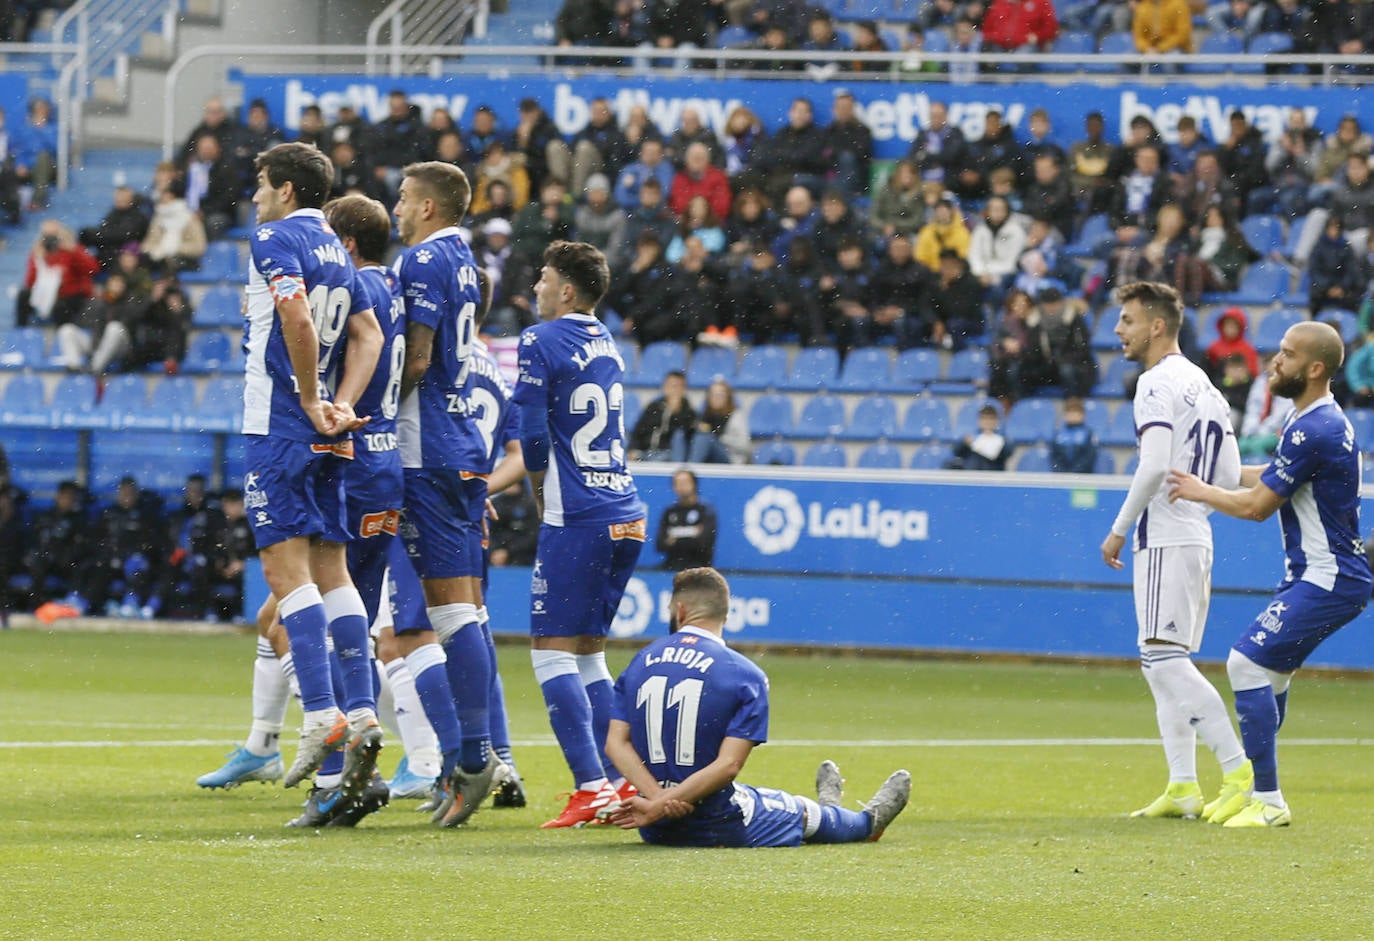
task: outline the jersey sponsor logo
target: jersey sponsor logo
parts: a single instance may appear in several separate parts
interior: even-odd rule
[[[399,528],[400,513],[395,510],[387,510],[363,515],[360,522],[359,532],[360,538],[373,538],[383,534],[396,535]]]
[[[633,521],[610,524],[608,528],[611,540],[629,539],[643,542],[646,537],[646,518],[641,518]]]
[[[347,440],[333,443],[315,443],[310,446],[313,453],[332,454],[343,459],[351,460],[355,457],[354,444],[351,438]]]
[[[787,489],[770,485],[762,488],[746,503],[744,514],[744,533],[746,540],[764,555],[775,555],[792,550],[803,534],[815,539],[857,539],[875,542],[883,548],[895,548],[903,543],[928,540],[929,520],[927,511],[886,508],[877,500],[843,506],[827,506],[814,500],[803,508],[795,493]]]
[[[392,432],[384,433],[366,433],[362,436],[364,448],[371,452],[395,451],[398,446],[397,434]]]
[[[634,486],[633,476],[628,473],[605,472],[595,471],[583,471],[584,485],[590,488],[598,488],[619,491],[625,491]]]

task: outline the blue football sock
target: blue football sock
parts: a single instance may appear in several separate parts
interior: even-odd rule
[[[295,590],[279,602],[278,614],[287,634],[304,711],[315,711],[336,708],[326,647],[327,620],[322,599],[315,584],[307,584]]]
[[[1289,690],[1284,690],[1283,692],[1275,694],[1275,698],[1278,715],[1278,727],[1280,730],[1286,717],[1286,712]]]
[[[613,695],[613,682],[605,662],[604,653],[576,656],[579,674],[586,690],[592,716],[592,730],[605,774],[613,781],[621,774],[603,751],[608,732]]]
[[[576,657],[572,654],[559,651],[537,650],[531,652],[535,676],[541,687],[552,728],[574,779],[575,786],[600,780],[604,775],[601,754],[592,733],[592,712],[586,689],[578,673]]]
[[[362,600],[354,587],[347,585],[328,592],[323,599],[329,630],[341,665],[343,694],[341,700],[344,711],[350,713],[359,709],[376,709],[369,641],[369,624]]]
[[[431,643],[419,647],[404,658],[414,680],[417,693],[426,716],[434,730],[441,752],[445,755],[457,755],[461,747],[461,728],[444,664],[444,652],[437,644]]]
[[[446,653],[446,668],[462,731],[462,753],[461,764],[464,771],[475,773],[483,770],[489,758],[491,744],[488,706],[491,681],[491,661],[477,618],[475,605],[459,603],[432,607],[427,612]]]
[[[1236,691],[1234,695],[1240,731],[1246,754],[1252,763],[1254,771],[1254,790],[1259,791],[1278,791],[1276,737],[1279,724],[1279,712],[1274,691],[1270,685],[1254,689]]]
[[[807,838],[807,842],[820,843],[843,843],[864,841],[869,837],[872,827],[872,816],[866,811],[854,811],[831,805],[821,807],[821,819],[819,827],[813,835]]]
[[[505,704],[503,682],[496,664],[495,647],[488,627],[484,623],[482,627],[484,638],[490,651],[492,668],[490,690],[488,699],[489,721],[492,747],[502,761],[514,768],[514,763],[511,753],[511,741]]]
[[[337,750],[330,753],[325,759],[316,773],[319,776],[341,775],[344,763],[344,754],[342,750]]]

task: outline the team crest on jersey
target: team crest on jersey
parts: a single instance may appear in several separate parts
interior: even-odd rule
[[[276,232],[269,228],[261,228],[257,234],[257,239],[262,242],[270,240]]]
[[[246,475],[244,483],[244,495],[245,507],[249,509],[264,507],[268,504],[268,494],[258,487],[258,474],[251,472]]]
[[[1264,629],[1271,633],[1279,633],[1283,627],[1282,615],[1290,606],[1280,601],[1275,601],[1270,604],[1259,618],[1259,622]]]
[[[537,338],[533,333],[526,332],[521,339],[521,345],[528,346],[534,344]]]
[[[359,532],[360,538],[372,538],[383,534],[396,535],[399,527],[399,512],[395,510],[387,510],[378,513],[364,514],[360,522]]]
[[[422,249],[417,251],[414,257],[418,264],[427,264],[433,259],[433,253],[426,249]]]
[[[1305,433],[1300,429],[1295,429],[1290,436],[1290,443],[1295,446],[1300,446],[1306,439]]]

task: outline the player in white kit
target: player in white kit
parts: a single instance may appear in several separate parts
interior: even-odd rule
[[[1199,736],[1219,760],[1223,774],[1223,795],[1250,787],[1253,774],[1220,695],[1190,659],[1202,642],[1210,599],[1212,536],[1207,507],[1199,503],[1170,503],[1165,479],[1171,469],[1182,469],[1222,488],[1233,489],[1240,480],[1240,459],[1227,403],[1201,369],[1181,354],[1178,339],[1183,307],[1178,293],[1166,284],[1139,281],[1118,289],[1121,306],[1116,332],[1126,358],[1143,366],[1133,404],[1140,462],[1123,505],[1101,549],[1103,559],[1111,568],[1124,568],[1120,555],[1131,528],[1135,526],[1133,584],[1142,670],[1153,695],[1170,777],[1164,794],[1131,816],[1196,818],[1206,810],[1196,771],[1196,741]]]

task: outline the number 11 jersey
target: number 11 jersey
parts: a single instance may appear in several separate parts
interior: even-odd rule
[[[569,314],[528,328],[521,335],[519,350],[519,379],[513,400],[518,406],[539,405],[547,412],[551,452],[544,484],[545,523],[554,526],[608,525],[639,520],[645,512],[626,462],[623,419],[624,365],[619,350],[605,327],[593,315]]]
[[[1133,403],[1137,439],[1152,427],[1164,427],[1172,432],[1169,469],[1186,471],[1227,490],[1239,486],[1240,457],[1227,403],[1202,369],[1177,352],[1166,356],[1140,376]],[[1205,503],[1181,500],[1170,504],[1166,479],[1151,499],[1136,525],[1135,550],[1184,545],[1212,546],[1212,531],[1207,517],[1211,510]]]
[[[300,209],[279,220],[257,226],[250,243],[251,261],[246,296],[245,347],[246,352],[243,433],[311,442],[331,441],[318,433],[300,406],[296,379],[276,308],[278,301],[295,297],[303,298],[310,308],[319,342],[318,367],[320,398],[327,401],[331,397],[325,379],[335,365],[349,315],[371,308],[369,296],[357,281],[357,271],[319,209]]]

